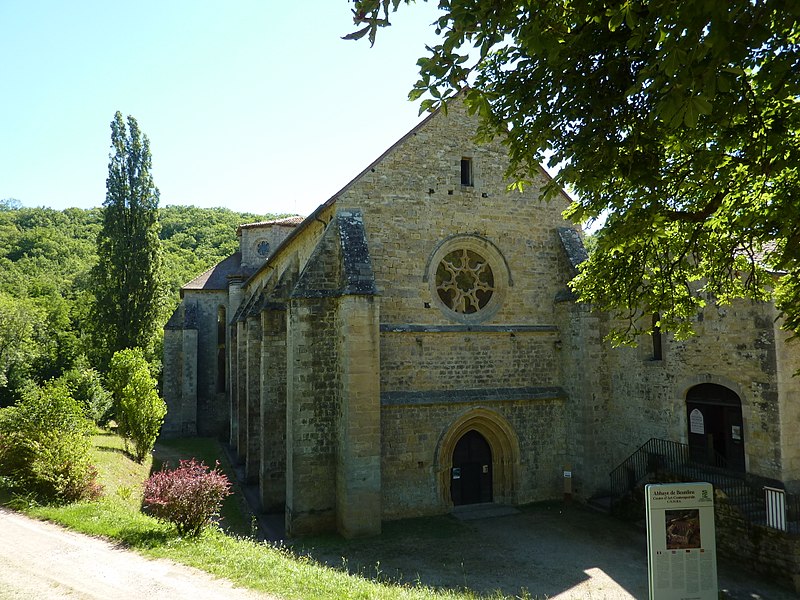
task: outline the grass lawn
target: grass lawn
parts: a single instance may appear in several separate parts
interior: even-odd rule
[[[103,430],[94,437],[94,459],[106,496],[97,502],[83,502],[62,506],[30,506],[24,510],[28,515],[54,521],[75,530],[116,540],[145,555],[157,558],[166,558],[195,567],[232,581],[237,585],[288,599],[323,599],[338,600],[342,598],[387,599],[474,599],[479,597],[469,591],[437,590],[418,585],[393,583],[378,569],[362,569],[360,575],[322,565],[308,555],[257,541],[244,533],[249,530],[249,519],[243,510],[241,497],[236,494],[228,499],[223,514],[225,528],[211,527],[196,539],[185,539],[178,536],[173,526],[158,521],[140,512],[143,480],[164,461],[174,464],[178,459],[195,457],[212,466],[218,458],[224,471],[231,471],[218,443],[210,439],[195,438],[169,441],[158,445],[155,457],[139,464],[130,459],[119,437]]]

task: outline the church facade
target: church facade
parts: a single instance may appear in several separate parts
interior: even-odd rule
[[[742,301],[698,314],[695,338],[679,342],[668,336],[642,339],[638,348],[613,349],[603,339],[611,324],[608,317],[575,300],[567,285],[585,255],[579,230],[561,217],[570,199],[539,200],[539,191],[549,178],[543,170],[524,192],[508,190],[506,150],[498,143],[475,144],[476,121],[455,101],[446,111],[431,114],[311,215],[240,226],[240,251],[183,286],[181,303],[164,330],[164,395],[169,407],[164,435],[220,435],[235,447],[250,482],[258,482],[264,510],[285,513],[289,536],[334,529],[347,537],[379,533],[383,520],[446,513],[458,505],[487,502],[514,505],[561,497],[568,471],[573,495],[585,499],[608,488],[608,472],[651,437],[687,443],[697,451],[719,453],[733,468],[784,481],[788,490],[800,488],[800,380],[791,376],[800,369],[799,348],[787,342],[772,304]]]

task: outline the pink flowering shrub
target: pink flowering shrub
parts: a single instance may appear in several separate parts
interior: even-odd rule
[[[230,489],[231,485],[226,475],[220,471],[218,461],[213,470],[195,459],[182,460],[176,469],[170,470],[165,467],[155,473],[145,482],[143,503],[150,513],[160,519],[174,523],[181,536],[196,536],[218,515],[223,499],[231,493]]]

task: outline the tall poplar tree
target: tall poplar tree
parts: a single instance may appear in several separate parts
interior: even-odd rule
[[[158,321],[164,298],[158,215],[159,191],[155,186],[151,172],[152,162],[148,137],[141,132],[135,118],[128,116],[126,125],[119,110],[111,123],[111,150],[109,162],[103,226],[98,236],[98,264],[94,272],[95,289],[94,320],[99,352],[104,363],[118,350],[137,347],[149,352],[156,337]]]

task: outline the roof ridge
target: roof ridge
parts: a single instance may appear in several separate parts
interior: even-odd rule
[[[271,220],[246,223],[239,225],[237,229],[245,229],[268,225],[295,226],[301,223],[306,218],[300,215],[291,215],[277,219],[271,219]]]

